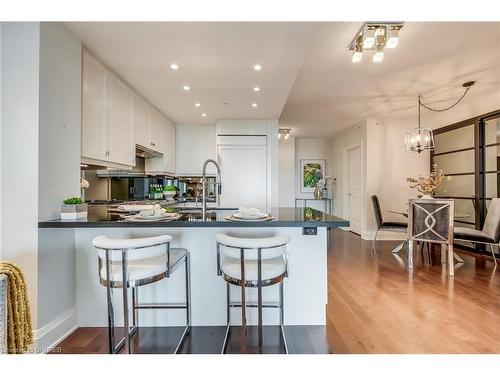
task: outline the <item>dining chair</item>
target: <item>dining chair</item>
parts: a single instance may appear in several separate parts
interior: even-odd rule
[[[377,195],[371,196],[377,229],[372,243],[372,250],[375,249],[375,245],[379,231],[387,231],[405,233],[407,230],[408,224],[404,222],[387,222],[383,220],[379,199]],[[396,253],[400,251],[406,243],[405,241],[393,250],[393,253]]]
[[[464,227],[454,227],[454,238],[456,241],[467,242],[474,244],[484,244],[489,246],[495,267],[496,267],[497,262],[494,250],[495,245],[498,249],[500,245],[500,198],[493,198],[489,206],[482,230],[478,230]]]
[[[413,248],[416,241],[429,244],[435,243],[441,245],[442,249],[442,262],[446,251],[448,255],[448,275],[454,276],[453,230],[454,222],[454,200],[450,199],[410,199],[408,215],[409,220],[408,225],[408,269],[413,269]]]

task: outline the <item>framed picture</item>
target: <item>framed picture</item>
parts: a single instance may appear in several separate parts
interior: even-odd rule
[[[300,160],[301,180],[301,192],[305,193],[314,192],[317,182],[325,176],[326,161],[323,159],[304,159]]]

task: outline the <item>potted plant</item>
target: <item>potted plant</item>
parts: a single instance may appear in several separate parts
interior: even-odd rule
[[[409,177],[405,180],[410,184],[410,188],[415,189],[424,195],[421,196],[422,199],[432,199],[435,194],[441,189],[444,183],[451,180],[451,177],[444,174],[443,170],[437,168],[439,167],[434,163],[432,171],[429,176],[425,177],[420,176],[417,178]]]
[[[61,211],[60,215],[62,220],[75,219],[86,218],[88,214],[88,206],[81,198],[77,197],[72,197],[64,200],[61,206]]]
[[[177,186],[171,185],[165,185],[163,189],[163,194],[165,198],[174,198],[178,193],[179,189]]]

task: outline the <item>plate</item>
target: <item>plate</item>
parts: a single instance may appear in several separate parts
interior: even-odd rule
[[[236,215],[232,215],[225,217],[225,220],[231,221],[242,222],[257,222],[274,220],[275,219],[273,216],[269,215],[266,214],[264,217],[262,217],[254,219],[245,219],[237,217],[234,216]]]
[[[264,219],[269,217],[270,215],[262,213],[260,215],[250,216],[246,216],[238,212],[230,216],[242,220],[259,220]]]
[[[170,221],[179,219],[182,216],[176,213],[163,213],[162,215],[158,216],[142,216],[138,215],[128,216],[124,218],[127,221],[143,222],[162,221]]]

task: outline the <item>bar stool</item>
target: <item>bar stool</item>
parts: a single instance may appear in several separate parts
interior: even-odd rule
[[[169,247],[173,236],[163,235],[145,238],[125,239],[116,239],[101,235],[93,239],[92,244],[98,249],[98,265],[100,284],[107,287],[108,326],[109,350],[111,354],[116,354],[125,346],[127,353],[131,354],[130,341],[131,337],[137,332],[137,317],[139,309],[186,309],[186,326],[173,354],[178,352],[191,327],[190,308],[190,254],[186,249]],[[147,285],[168,278],[183,262],[185,266],[185,303],[150,303],[138,304],[137,287]],[[121,288],[123,292],[124,338],[115,346],[114,326],[113,288]],[[132,288],[132,328],[129,325],[128,288]]]
[[[258,331],[259,349],[262,350],[263,343],[262,326],[262,314],[263,308],[279,308],[280,333],[284,344],[285,353],[288,354],[288,349],[284,331],[283,281],[288,272],[288,261],[287,246],[290,240],[288,234],[265,238],[240,238],[218,233],[216,237],[217,249],[217,275],[222,275],[227,284],[227,325],[222,350],[223,354],[225,351],[231,325],[230,320],[230,307],[241,307],[242,318],[243,341],[246,346],[246,307],[253,307],[258,309]],[[262,288],[271,286],[279,283],[279,303],[262,303]],[[230,300],[230,285],[235,285],[241,287],[241,304],[235,303]],[[257,287],[257,303],[246,303],[245,292],[246,287]]]

